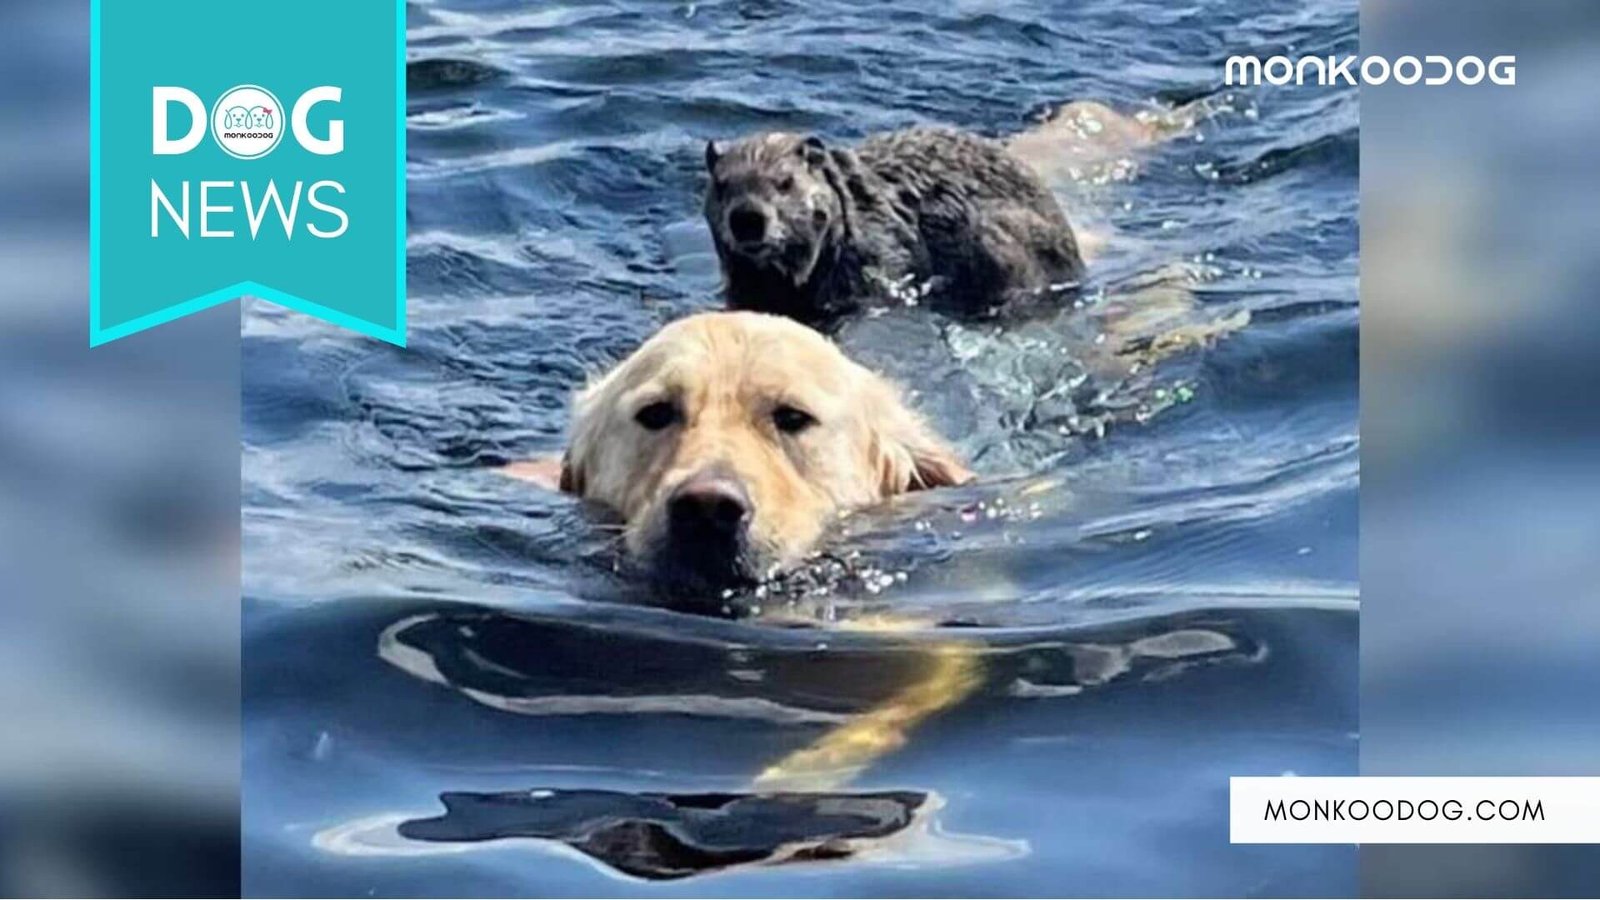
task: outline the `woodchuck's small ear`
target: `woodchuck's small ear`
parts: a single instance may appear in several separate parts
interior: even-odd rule
[[[797,147],[796,151],[809,165],[820,165],[827,160],[827,149],[822,139],[813,134],[804,138]]]
[[[717,146],[715,140],[707,140],[705,147],[705,161],[707,169],[714,172],[717,163],[721,156],[721,152]]]

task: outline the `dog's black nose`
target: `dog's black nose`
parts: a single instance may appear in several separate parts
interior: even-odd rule
[[[767,222],[765,215],[758,210],[749,206],[741,206],[734,209],[729,216],[729,229],[734,239],[740,243],[757,243],[765,237]]]
[[[752,504],[744,486],[735,478],[719,471],[692,476],[674,490],[668,501],[669,526],[674,534],[726,539],[736,537],[747,525],[752,512]]]

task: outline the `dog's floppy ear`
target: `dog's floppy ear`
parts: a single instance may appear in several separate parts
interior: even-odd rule
[[[918,490],[965,484],[975,477],[951,448],[918,424],[921,434],[913,435],[913,440],[896,442],[888,446],[880,462],[881,489],[886,496]]]
[[[904,407],[893,389],[881,383],[870,393],[875,399],[868,424],[873,430],[870,446],[874,466],[879,478],[881,495],[886,497],[910,491],[965,484],[975,477],[954,450],[917,415]]]
[[[561,457],[558,487],[563,492],[581,496],[585,487],[585,479],[583,470],[573,462],[570,451]]]
[[[578,489],[574,474],[570,468],[568,456],[564,455],[560,457],[550,456],[542,456],[510,463],[496,470],[502,475],[531,483],[547,490],[577,493]]]
[[[721,152],[717,146],[715,140],[707,140],[705,147],[705,163],[708,171],[714,172],[717,164],[721,156]]]

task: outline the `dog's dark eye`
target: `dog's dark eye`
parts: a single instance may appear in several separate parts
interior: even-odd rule
[[[785,404],[776,408],[772,415],[774,425],[783,433],[792,434],[800,432],[816,424],[816,419],[810,414],[800,409]]]
[[[786,193],[793,190],[795,186],[795,179],[791,176],[785,176],[777,184],[778,190]]]
[[[665,428],[678,421],[679,415],[677,407],[669,401],[657,401],[643,407],[637,411],[634,418],[637,423],[648,430],[657,431]]]

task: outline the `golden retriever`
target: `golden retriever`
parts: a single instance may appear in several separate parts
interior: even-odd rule
[[[827,338],[789,319],[749,311],[696,314],[668,325],[576,397],[570,440],[559,473],[559,488],[610,508],[623,517],[625,557],[673,593],[716,592],[765,579],[805,558],[836,516],[903,492],[966,482],[972,475],[951,448],[903,403],[896,387],[849,359]],[[537,467],[525,463],[509,473],[537,479]]]

